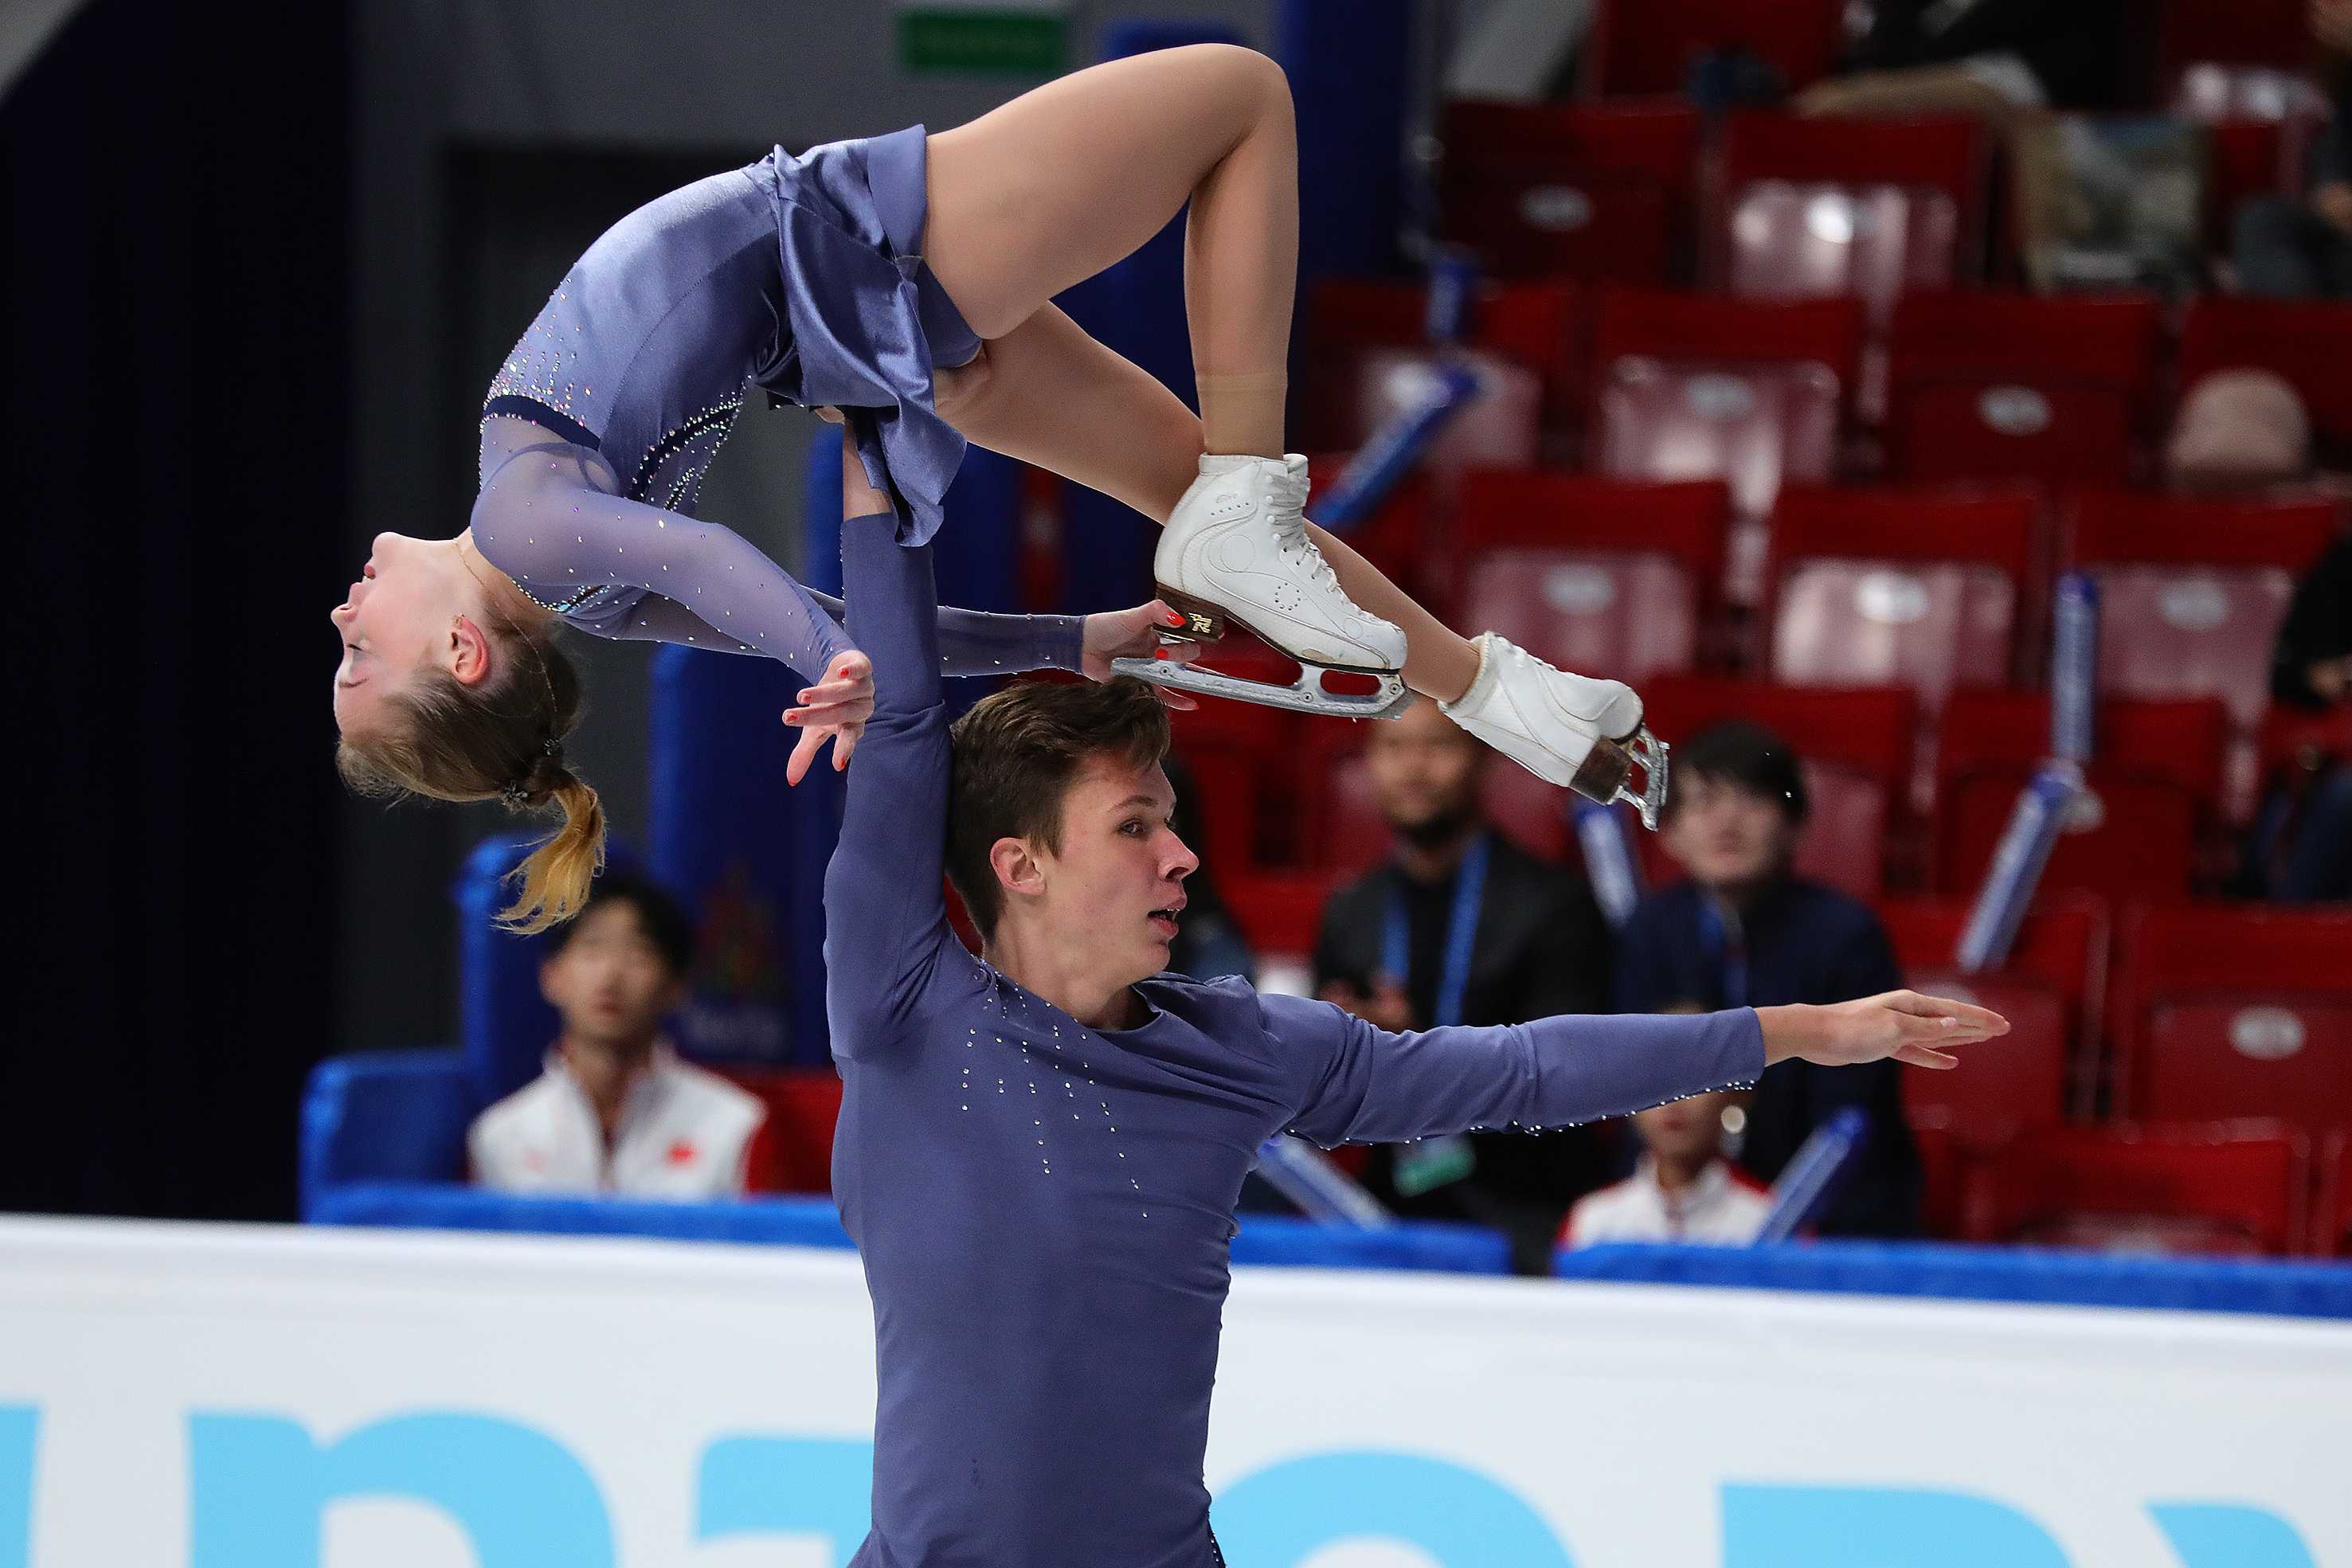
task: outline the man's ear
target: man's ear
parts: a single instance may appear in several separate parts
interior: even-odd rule
[[[1045,868],[1040,858],[1025,840],[1004,836],[991,846],[990,862],[1001,887],[1006,894],[1033,897],[1043,894],[1045,883]]]

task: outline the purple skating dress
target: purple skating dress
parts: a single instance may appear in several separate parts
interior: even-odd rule
[[[883,137],[826,144],[795,159],[782,153],[676,190],[627,215],[596,241],[568,273],[493,379],[485,404],[473,536],[486,559],[574,627],[607,638],[662,641],[778,658],[812,681],[851,643],[841,629],[839,602],[812,593],[738,534],[695,516],[700,477],[755,388],[781,401],[844,410],[871,481],[897,501],[902,539],[929,540],[966,443],[931,407],[932,367],[969,362],[980,345],[916,252],[927,214],[922,126]],[[966,674],[1078,665],[1077,618],[997,616],[948,609],[939,623],[944,673]]]

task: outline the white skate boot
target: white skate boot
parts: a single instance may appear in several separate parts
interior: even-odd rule
[[[1303,509],[1308,488],[1307,459],[1295,455],[1281,458],[1202,456],[1199,476],[1181,499],[1160,540],[1155,556],[1157,591],[1163,601],[1188,619],[1182,638],[1214,642],[1229,625],[1239,626],[1302,666],[1297,683],[1286,686],[1155,660],[1127,659],[1114,663],[1119,672],[1182,690],[1316,713],[1352,717],[1394,717],[1411,700],[1399,674],[1407,648],[1402,629],[1359,608],[1343,593],[1328,562],[1306,531]],[[1327,671],[1370,675],[1379,684],[1370,695],[1353,697],[1328,692],[1320,681]]]
[[[1488,631],[1476,639],[1481,662],[1473,684],[1458,702],[1439,705],[1443,712],[1467,731],[1544,779],[1607,805],[1622,799],[1636,805],[1645,827],[1655,830],[1667,783],[1667,747],[1654,739],[1643,725],[1641,697],[1622,683],[1597,680],[1561,671]],[[1630,788],[1631,770],[1638,765],[1643,771],[1643,788],[1638,794]]]

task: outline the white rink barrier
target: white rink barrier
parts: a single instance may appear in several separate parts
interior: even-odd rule
[[[2352,1325],[2250,1316],[1256,1269],[1238,1273],[1229,1308],[1207,1469],[1218,1532],[1235,1568],[2316,1568],[2352,1563]],[[16,1219],[0,1221],[0,1568],[825,1568],[846,1562],[866,1521],[872,1390],[869,1304],[852,1254],[625,1240]],[[974,1354],[1021,1325],[973,1323]]]

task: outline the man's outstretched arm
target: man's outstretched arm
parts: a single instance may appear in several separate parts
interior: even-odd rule
[[[1933,1068],[1958,1064],[1940,1049],[2004,1034],[2007,1022],[1983,1009],[1902,991],[1835,1006],[1742,1009],[1706,1015],[1563,1016],[1521,1025],[1443,1028],[1404,1034],[1387,1033],[1326,1004],[1275,996],[1260,998],[1265,1026],[1283,1057],[1307,1066],[1294,1129],[1320,1144],[1402,1141],[1480,1128],[1551,1128],[1622,1114],[1706,1090],[1752,1082],[1771,1062],[1794,1057],[1834,1066],[1891,1058]]]

